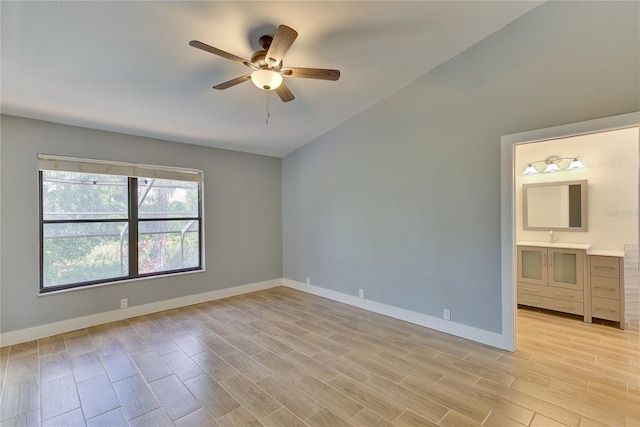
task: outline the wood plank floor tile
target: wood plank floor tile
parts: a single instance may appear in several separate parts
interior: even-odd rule
[[[299,418],[303,420],[318,412],[322,409],[322,405],[307,395],[300,389],[276,375],[273,375],[257,382],[256,385],[258,386],[273,398]]]
[[[4,425],[8,427],[18,426],[23,427],[41,427],[40,409],[35,409],[22,414],[8,420],[2,421],[1,425]]]
[[[72,337],[64,339],[66,345],[67,353],[72,357],[84,353],[90,352],[95,350],[92,342],[88,334],[84,333],[86,334],[72,336]]]
[[[72,375],[68,375],[41,384],[41,414],[43,421],[52,418],[80,407],[80,403],[75,382]]]
[[[367,408],[365,408],[353,417],[348,420],[349,423],[355,427],[393,427],[394,425],[372,411]]]
[[[37,352],[33,352],[14,358],[9,357],[7,364],[5,378],[5,383],[9,383],[14,381],[19,381],[25,377],[38,376],[39,374],[39,360]]]
[[[148,335],[144,335],[145,340],[157,355],[162,355],[170,353],[174,351],[178,350],[179,347],[172,341],[170,336],[160,332]]]
[[[121,407],[119,407],[110,411],[109,411],[90,419],[87,419],[87,427],[128,427],[129,425],[128,421]]]
[[[183,352],[190,356],[200,353],[209,349],[189,334],[184,333],[172,337],[171,339],[178,345]]]
[[[118,351],[119,352],[113,352],[102,356],[101,360],[106,371],[111,381],[114,382],[119,381],[125,378],[138,374],[138,370],[137,368],[127,353]]]
[[[0,416],[3,420],[13,418],[24,413],[40,408],[40,382],[37,375],[16,378],[9,382],[5,378],[5,383],[3,389],[2,400],[0,403]]]
[[[571,410],[553,403],[548,402],[542,399],[537,398],[526,393],[506,387],[498,385],[492,382],[481,379],[473,386],[483,392],[498,394],[504,399],[533,411],[562,423],[573,426],[578,426],[580,415]]]
[[[454,408],[457,412],[475,422],[481,424],[491,410],[490,406],[485,404],[479,399],[475,399],[471,396],[452,390],[445,390],[441,388],[436,384],[427,383],[419,380],[411,376],[409,376],[399,384],[407,389],[438,403],[450,409]]]
[[[308,425],[302,421],[291,412],[285,408],[281,408],[269,416],[262,419],[259,421],[266,427],[305,427]]]
[[[274,339],[292,348],[296,351],[305,355],[311,357],[323,351],[322,349],[302,338],[289,334],[285,334],[274,337]],[[308,331],[307,334],[311,334]]]
[[[173,423],[166,413],[163,408],[158,408],[154,410],[144,414],[129,421],[130,427],[172,427],[175,425]]]
[[[454,410],[450,410],[447,414],[440,422],[439,425],[443,427],[479,427],[482,425],[481,423],[471,419],[465,415],[461,414]]]
[[[270,336],[264,333],[260,333],[251,337],[251,340],[268,350],[278,355],[283,355],[294,350],[289,346],[274,339],[273,336]]]
[[[63,352],[66,352],[66,346],[64,340],[61,335],[56,335],[58,336],[48,337],[38,340],[38,345],[39,357],[43,357]]]
[[[203,352],[191,357],[193,360],[211,377],[218,382],[227,378],[235,376],[239,372],[217,355],[210,352]]]
[[[382,377],[384,377],[396,383],[401,381],[409,375],[405,370],[400,371],[391,366],[383,360],[373,358],[369,355],[354,352],[350,352],[342,357]]]
[[[238,351],[236,352],[232,352],[221,356],[221,358],[240,372],[251,381],[255,383],[256,382],[272,374],[272,372],[266,367],[242,352]]]
[[[212,352],[219,355],[224,354],[230,352],[237,351],[238,349],[220,336],[212,332],[208,332],[196,338]]]
[[[254,359],[276,374],[287,380],[293,380],[306,374],[305,370],[290,361],[283,358],[269,351],[264,351],[253,356]]]
[[[397,418],[394,422],[394,426],[401,427],[435,427],[439,425],[428,419],[423,417],[415,412],[410,410],[407,410]]]
[[[254,341],[253,340],[241,335],[233,335],[225,338],[225,340],[235,347],[239,350],[248,355],[251,356],[265,350],[265,348]]]
[[[483,423],[483,426],[488,427],[525,427],[530,424],[523,424],[497,411],[492,411],[488,416]]]
[[[338,415],[327,408],[324,408],[306,420],[307,424],[311,427],[351,427],[352,425],[343,418]]]
[[[203,407],[175,421],[174,423],[176,427],[218,427],[219,425]]]
[[[150,388],[169,417],[174,420],[185,416],[201,407],[200,403],[192,395],[178,378],[173,375],[148,383]]]
[[[40,358],[40,378],[41,382],[45,382],[68,375],[72,373],[70,360],[66,352],[56,353],[46,356]]]
[[[366,369],[350,361],[331,353],[323,352],[313,357],[318,361],[340,373],[363,383],[374,376],[374,374]]]
[[[127,418],[131,420],[155,409],[160,407],[159,403],[148,387],[146,383],[141,375],[135,375],[114,383],[113,385],[125,411]]]
[[[640,334],[636,321],[620,331],[614,323],[597,320],[587,325],[580,317],[526,309],[518,309],[518,351],[511,353],[284,287],[279,287],[105,324],[0,349],[0,411],[3,425],[61,424],[117,425],[163,423],[181,426],[260,423],[268,425],[392,425],[400,426],[463,425],[506,426],[535,425],[600,426],[640,426]],[[216,380],[234,391],[236,398]]]
[[[30,354],[38,354],[38,341],[31,341],[11,346],[10,350],[9,358],[16,358],[24,356]]]
[[[367,385],[381,394],[398,403],[405,406],[413,411],[435,423],[439,422],[448,412],[449,408],[411,391],[406,388],[380,376],[375,376],[366,382]]]
[[[89,333],[90,338],[97,354],[101,356],[107,355],[116,352],[126,352],[120,342],[112,332],[109,330],[94,333],[90,332]]]
[[[290,362],[307,373],[323,381],[327,382],[339,375],[339,372],[333,369],[313,358],[299,352],[293,351],[282,356],[282,358]]]
[[[176,351],[162,356],[160,357],[170,370],[175,374],[177,378],[184,382],[190,379],[205,373],[202,368],[181,350]]]
[[[101,375],[106,373],[101,361],[97,354],[94,351],[90,352],[84,353],[71,357],[71,364],[73,373],[76,381],[80,381],[97,376]]]
[[[349,419],[365,407],[342,393],[313,377],[308,374],[294,381],[294,384],[312,398],[329,409],[345,419]]]
[[[385,397],[361,383],[343,375],[341,375],[330,381],[328,385],[341,392],[371,411],[390,422],[396,418],[404,411],[405,407]]]
[[[233,377],[227,378],[219,383],[245,408],[257,417],[262,418],[271,414],[282,406],[263,390],[249,380],[243,374],[239,374]]]
[[[257,420],[252,414],[242,407],[241,407],[216,420],[221,427],[261,427],[264,425]]]
[[[158,379],[171,375],[172,371],[169,369],[156,352],[150,351],[151,352],[141,353],[132,357],[134,363],[142,374],[147,382],[149,383]]]
[[[107,375],[95,377],[77,383],[77,387],[84,415],[88,419],[102,414],[117,408],[121,406],[118,398]]]
[[[58,416],[44,421],[42,424],[43,427],[80,427],[86,425],[82,410],[79,408],[68,412],[67,412]]]
[[[217,419],[241,406],[228,392],[207,374],[204,374],[184,382],[190,393],[198,399],[203,407]]]

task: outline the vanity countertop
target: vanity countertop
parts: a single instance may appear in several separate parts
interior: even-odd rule
[[[524,241],[520,241],[516,243],[519,246],[549,247],[555,248],[576,249],[587,250],[587,251],[591,248],[590,244],[571,243],[557,242],[552,243],[548,242],[540,242]]]
[[[592,245],[588,244],[573,243],[555,242],[553,243],[547,242],[520,241],[516,244],[519,246],[548,247],[553,248],[576,249],[585,250],[587,255],[609,256],[620,257],[624,257],[624,251],[607,250],[595,249],[591,249]]]

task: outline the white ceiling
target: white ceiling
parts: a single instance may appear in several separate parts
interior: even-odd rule
[[[541,1],[440,1],[382,1],[212,2],[208,1],[134,2],[1,1],[1,113],[131,134],[282,157],[355,115],[538,6]],[[248,82],[220,92],[211,86],[249,72],[247,67],[188,46],[193,38],[247,59],[259,46],[257,40],[264,33],[272,34],[279,23],[295,28],[300,35],[284,58],[285,66],[340,68],[342,75],[338,82],[287,78],[286,83],[297,99],[285,104],[273,93],[266,94]],[[268,97],[270,112],[269,125],[264,124]]]

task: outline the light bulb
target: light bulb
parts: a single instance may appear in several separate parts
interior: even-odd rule
[[[533,164],[528,164],[523,173],[523,175],[530,175],[537,174],[538,172],[536,168],[531,165]]]
[[[283,79],[282,75],[274,71],[267,69],[262,69],[254,71],[251,75],[251,79],[255,86],[263,90],[274,90],[279,87],[282,83]]]
[[[559,171],[560,169],[556,163],[548,163],[544,171],[544,173],[551,173]]]
[[[573,159],[567,169],[567,170],[571,170],[580,169],[585,167],[583,163],[577,157]]]

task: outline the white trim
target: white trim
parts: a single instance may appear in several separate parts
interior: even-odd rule
[[[73,157],[52,155],[40,153],[38,155],[38,169],[43,170],[64,171],[71,172],[114,175],[134,177],[153,178],[185,181],[194,182],[203,182],[203,170],[190,168],[181,168],[169,166],[152,165],[129,162],[89,159]]]
[[[281,285],[294,289],[333,300],[370,311],[439,331],[485,344],[502,349],[507,349],[503,335],[476,328],[451,321],[447,321],[442,319],[404,309],[350,295],[320,287],[306,284],[284,278]]]
[[[76,330],[111,322],[195,304],[239,295],[252,292],[268,289],[282,285],[282,279],[271,280],[238,286],[167,300],[116,310],[96,314],[28,328],[0,334],[0,347],[18,344]]]
[[[515,246],[515,208],[514,204],[515,184],[514,156],[516,145],[570,137],[632,127],[640,125],[640,112],[625,114],[547,128],[502,136],[501,141],[501,260],[502,278],[501,282],[502,298],[502,326],[503,336],[512,351],[515,350],[517,339],[515,326],[517,309],[516,298],[514,288],[516,281],[516,273],[513,267],[516,263]]]

